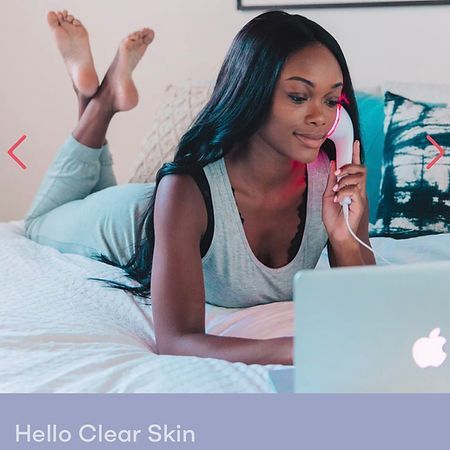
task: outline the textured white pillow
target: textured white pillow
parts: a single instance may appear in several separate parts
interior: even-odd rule
[[[190,80],[179,86],[172,85],[167,86],[164,96],[164,103],[158,108],[155,119],[138,155],[138,160],[131,172],[128,183],[147,183],[154,182],[158,171],[164,163],[172,161],[178,144],[182,136],[192,123],[196,116],[207,102],[212,93],[214,85],[212,81],[196,82]]]

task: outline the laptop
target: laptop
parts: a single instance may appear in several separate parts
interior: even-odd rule
[[[294,351],[294,366],[272,370],[269,375],[276,392],[317,393],[439,393],[450,392],[450,359],[447,355],[450,351],[450,312],[450,261],[441,261],[389,266],[363,266],[299,271],[294,278],[295,326]]]

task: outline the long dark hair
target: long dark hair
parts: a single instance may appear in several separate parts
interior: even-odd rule
[[[98,260],[123,269],[127,277],[138,282],[140,286],[131,286],[114,281],[95,278],[88,279],[107,282],[107,287],[120,289],[148,300],[150,296],[150,284],[154,245],[154,209],[156,192],[161,179],[168,174],[192,174],[194,170],[207,165],[223,157],[237,143],[245,143],[256,132],[269,116],[273,95],[277,81],[286,60],[291,54],[311,45],[322,44],[330,50],[340,65],[343,75],[343,85],[342,97],[346,104],[346,108],[353,122],[355,139],[360,140],[360,131],[357,107],[353,88],[346,60],[337,41],[321,26],[301,15],[294,15],[281,11],[268,11],[254,18],[242,28],[234,39],[220,70],[210,99],[197,116],[187,132],[181,138],[173,161],[165,164],[159,170],[156,177],[156,184],[149,197],[148,206],[140,218],[133,255],[124,266],[102,255],[93,257]],[[332,160],[336,156],[333,142],[327,139],[322,146]],[[361,159],[364,153],[361,144]],[[145,226],[145,235],[141,234]]]

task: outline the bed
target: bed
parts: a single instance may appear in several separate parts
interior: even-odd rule
[[[279,365],[249,365],[210,358],[163,355],[155,354],[151,306],[140,305],[129,294],[122,291],[102,288],[100,284],[86,278],[93,276],[119,280],[123,276],[119,269],[79,255],[63,254],[52,248],[35,243],[24,236],[23,221],[11,221],[0,225],[0,391],[7,393],[98,393],[102,392],[157,393],[274,393],[268,377],[268,370]],[[261,338],[261,339],[293,334],[293,302],[281,302],[244,309],[231,309],[208,305],[206,325],[209,333],[221,335]],[[399,264],[450,259],[450,233],[403,240],[379,237],[370,239],[374,249],[392,262]],[[330,270],[325,248],[316,270]]]
[[[120,393],[274,393],[268,375],[268,371],[281,365],[249,365],[216,359],[155,354],[151,306],[145,306],[124,291],[104,288],[102,283],[86,279],[92,277],[129,282],[119,269],[84,256],[59,252],[53,248],[36,243],[25,237],[23,219],[0,224],[0,393]],[[401,138],[404,134],[409,140],[415,129],[412,125],[403,130],[396,125],[408,123],[404,112],[411,111],[415,119],[418,108],[425,107],[402,97],[383,97],[380,93],[389,89],[425,101],[450,103],[450,87],[396,85],[365,92],[358,97],[362,125],[371,127],[362,129],[362,140],[368,152],[366,164],[370,169],[368,180],[368,194],[373,204],[385,205],[380,216],[371,210],[371,244],[375,251],[393,264],[410,264],[427,261],[445,261],[450,259],[450,227],[448,187],[450,161],[447,153],[433,171],[423,172],[433,178],[420,180],[442,190],[432,194],[428,191],[430,205],[441,209],[429,210],[426,202],[421,209],[413,204],[413,210],[440,219],[432,223],[416,216],[398,226],[398,214],[406,214],[405,190],[400,191],[401,204],[386,203],[386,195],[379,197],[387,178],[382,162],[385,133],[396,132],[401,134],[389,136],[386,142],[397,144],[396,148],[387,148],[388,152],[402,154]],[[167,105],[159,110],[153,128],[145,140],[137,162],[130,175],[130,182],[150,182],[157,168],[172,156],[173,148],[183,131],[210,94],[210,86],[190,86],[179,88],[169,87],[166,92]],[[206,331],[212,334],[263,339],[293,334],[293,302],[282,302],[243,309],[223,308],[206,304]],[[448,149],[450,145],[450,113],[437,106],[424,112],[435,112],[440,121],[420,126],[433,126],[433,134],[439,130],[438,142]],[[320,257],[316,270],[330,270],[326,247]],[[408,235],[419,220],[424,235]],[[396,180],[416,189],[412,182],[397,176]],[[399,160],[400,173],[408,175],[411,164],[402,170]],[[423,148],[417,153],[423,167]],[[394,229],[385,228],[385,223],[397,225]],[[383,109],[391,114],[389,121],[383,114]],[[425,157],[432,158],[433,147]],[[394,103],[402,108],[391,108]]]

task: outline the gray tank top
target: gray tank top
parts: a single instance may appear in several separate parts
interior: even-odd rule
[[[223,307],[246,307],[278,301],[293,300],[293,278],[296,272],[303,269],[314,269],[327,242],[328,236],[322,220],[322,196],[326,187],[329,171],[329,158],[321,149],[316,160],[307,165],[308,183],[306,217],[301,245],[294,259],[285,266],[278,268],[270,268],[259,261],[253,253],[246,237],[223,158],[207,165],[203,168],[209,183],[214,214],[214,229],[213,238],[208,250],[202,259],[206,302]]]

